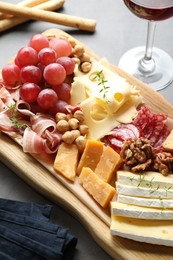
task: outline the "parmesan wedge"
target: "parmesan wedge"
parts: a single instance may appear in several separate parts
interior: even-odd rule
[[[78,149],[76,145],[75,144],[71,144],[61,143],[58,150],[54,163],[54,170],[61,174],[66,178],[71,181],[74,181],[76,175],[76,171],[78,160]]]
[[[114,188],[109,184],[105,182],[96,175],[90,168],[84,167],[83,168],[79,177],[79,178],[81,181],[83,186],[90,195],[104,208],[106,208],[112,199],[115,194],[115,188]]]

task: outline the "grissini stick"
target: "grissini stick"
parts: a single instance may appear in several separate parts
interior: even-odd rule
[[[17,3],[17,5],[22,6],[30,7],[34,7],[35,6],[43,3],[48,1],[50,0],[24,0],[24,1]],[[13,17],[13,15],[8,14],[0,13],[0,19],[9,18]]]
[[[12,18],[0,20],[0,32],[2,32],[11,28],[15,26],[23,23],[29,20],[28,18],[14,17],[12,17]],[[33,8],[37,10],[39,9],[43,10],[47,10],[51,11],[60,9],[63,5],[64,4],[64,0],[50,0],[36,6],[32,7]]]
[[[72,27],[88,31],[95,31],[96,21],[91,19],[87,19],[79,17],[68,15],[47,11],[31,8],[20,6],[15,5],[7,3],[0,1],[0,11],[4,13],[11,14],[20,17],[27,18],[35,20],[40,20],[53,23]]]

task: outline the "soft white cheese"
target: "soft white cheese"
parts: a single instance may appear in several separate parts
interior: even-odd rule
[[[114,235],[120,236],[122,237],[131,239],[137,241],[149,243],[154,244],[169,246],[173,246],[173,221],[169,220],[147,220],[130,218],[113,216],[112,214],[111,221],[111,228],[110,226],[111,234]]]
[[[121,216],[131,218],[150,219],[170,220],[173,220],[173,210],[169,209],[160,209],[143,207],[126,204],[117,202],[112,202],[112,214],[116,216]]]
[[[173,198],[173,190],[165,188],[166,189],[156,188],[147,188],[143,187],[124,185],[118,182],[116,182],[116,190],[118,194],[128,195],[133,196],[140,197],[157,198],[163,199],[164,198]]]
[[[169,190],[173,190],[173,176],[171,175],[164,177],[161,173],[157,172],[147,171],[139,173],[136,173],[136,174],[129,171],[119,171],[121,170],[117,171],[117,178],[118,182],[122,184],[127,185],[138,187],[145,187],[150,189],[148,190],[160,189]]]
[[[129,204],[132,205],[136,205],[145,207],[162,208],[166,209],[171,208],[173,209],[173,199],[167,199],[153,198],[149,198],[137,197],[125,195],[119,194],[117,196],[117,201],[123,203]]]

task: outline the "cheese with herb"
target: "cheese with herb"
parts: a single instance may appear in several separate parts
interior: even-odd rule
[[[135,186],[125,185],[118,182],[116,182],[116,189],[118,194],[128,195],[133,196],[141,197],[145,197],[152,198],[150,197],[163,199],[166,198],[173,198],[173,190],[166,188],[162,189],[158,186],[157,188],[148,188]]]
[[[153,198],[149,198],[137,197],[125,195],[119,194],[117,196],[117,201],[123,203],[132,205],[136,205],[146,207],[161,208],[165,209],[172,208],[173,210],[173,199],[167,199]]]
[[[111,229],[111,234],[130,239],[137,241],[149,243],[154,244],[169,246],[173,246],[173,221],[169,220],[149,220],[120,217],[111,215],[111,224],[110,231]]]
[[[87,73],[82,73],[79,69],[75,69],[75,74],[74,81],[72,85],[71,94],[71,105],[79,104],[84,114],[84,123],[89,126],[89,130],[88,137],[94,139],[98,140],[110,131],[120,123],[130,123],[137,112],[136,107],[140,104],[142,100],[141,96],[139,92],[135,86],[131,86],[126,80],[115,73],[99,62],[93,59],[91,70]]]
[[[129,171],[125,171],[119,170],[117,172],[117,177],[118,183],[125,184],[123,185],[128,185],[138,187],[144,187],[149,188],[152,192],[152,190],[156,189],[173,190],[173,177],[172,175],[166,176],[166,177],[159,173],[160,172],[146,171],[141,173],[136,173],[136,174]]]
[[[169,209],[162,209],[150,208],[133,205],[126,204],[118,202],[111,202],[112,210],[112,214],[115,216],[121,216],[131,218],[150,219],[170,220],[173,220],[173,210]]]

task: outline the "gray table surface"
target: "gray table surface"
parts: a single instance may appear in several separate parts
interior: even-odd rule
[[[4,66],[9,59],[22,47],[28,43],[28,39],[34,34],[41,32],[50,28],[58,28],[64,30],[87,45],[100,56],[105,57],[113,64],[117,64],[122,54],[130,48],[137,46],[144,45],[146,40],[146,21],[140,20],[129,12],[124,5],[123,0],[65,0],[64,6],[59,12],[66,14],[74,15],[89,18],[96,19],[97,23],[96,31],[92,33],[82,31],[72,28],[39,21],[31,21],[19,26],[18,26],[0,34],[0,67]],[[74,260],[92,260],[96,259],[103,260],[113,259],[95,243],[92,237],[77,219],[73,218],[68,212],[58,206],[53,204],[55,208],[55,212],[53,217],[54,221],[70,229],[70,231],[79,238]],[[13,199],[24,201],[29,201],[43,204],[46,203],[52,204],[52,202],[48,200],[34,190],[13,173],[9,168],[0,162],[0,197],[4,198]],[[155,42],[154,40],[155,46],[163,49],[166,51],[173,57],[173,18],[166,21],[159,22],[156,29]],[[173,103],[173,83],[170,86],[159,92],[171,103]],[[7,2],[15,3],[20,2],[13,0]]]

